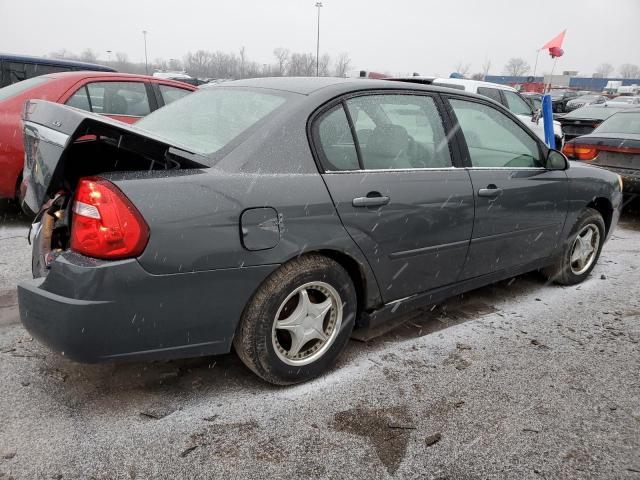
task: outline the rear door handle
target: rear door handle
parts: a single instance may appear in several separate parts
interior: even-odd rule
[[[503,190],[492,184],[490,184],[486,188],[482,188],[478,190],[478,196],[481,197],[496,197],[502,194]]]
[[[379,193],[376,195],[370,193],[365,197],[358,197],[353,199],[352,202],[353,207],[368,207],[383,206],[388,204],[390,200],[390,196],[381,196]]]

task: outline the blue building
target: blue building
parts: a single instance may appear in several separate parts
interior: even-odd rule
[[[570,77],[569,87],[574,89],[595,91],[599,92],[603,91],[609,81],[621,81],[623,86],[640,85],[640,78],[636,79],[610,78],[576,77]],[[488,82],[513,85],[513,84],[534,83],[544,83],[544,77],[540,76],[501,76],[487,75],[485,79]]]

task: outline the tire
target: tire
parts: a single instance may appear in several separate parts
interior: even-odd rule
[[[579,283],[588,277],[598,261],[606,235],[604,220],[599,212],[591,208],[586,208],[578,218],[563,247],[562,255],[555,265],[544,270],[545,275],[554,282],[563,285],[571,285]],[[590,246],[583,250],[585,256],[589,256],[582,263],[577,260],[572,261],[572,257],[576,258],[579,256],[575,249],[586,245],[585,237],[591,231]],[[592,253],[588,252],[589,248],[593,248]],[[578,240],[578,236],[582,238],[582,242]]]
[[[268,277],[254,294],[245,308],[233,344],[236,352],[245,365],[265,381],[278,385],[288,385],[307,381],[319,375],[333,364],[345,348],[354,327],[357,310],[357,301],[354,286],[348,273],[336,261],[320,255],[310,255],[297,258],[283,265]],[[318,338],[307,338],[315,335],[318,331]],[[325,339],[319,338],[324,333]],[[321,312],[327,307],[326,313]]]

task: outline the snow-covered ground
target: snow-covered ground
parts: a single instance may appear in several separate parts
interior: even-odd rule
[[[9,218],[0,225],[0,478],[257,478],[440,478],[444,479],[527,478],[640,478],[640,260],[640,225],[630,222],[616,231],[589,280],[573,288],[547,285],[533,273],[472,292],[367,343],[352,341],[345,355],[331,372],[314,382],[289,388],[267,386],[247,370],[234,355],[182,361],[112,365],[78,365],[48,351],[31,340],[19,323],[13,292],[15,282],[30,275],[26,222]]]

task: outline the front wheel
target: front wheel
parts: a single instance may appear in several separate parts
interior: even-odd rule
[[[591,208],[587,208],[580,216],[576,222],[565,244],[561,257],[555,265],[544,271],[550,279],[559,284],[568,285],[580,283],[590,274],[598,260],[605,238],[605,227],[603,219],[599,212]]]
[[[271,383],[282,385],[304,382],[320,374],[334,363],[345,347],[353,329],[357,310],[357,302],[354,287],[349,275],[336,261],[320,255],[309,255],[292,260],[275,271],[254,294],[244,311],[238,332],[234,339],[234,348],[246,366],[263,379]]]

